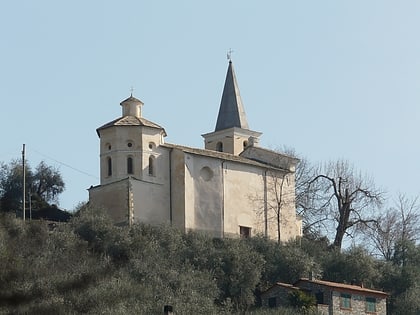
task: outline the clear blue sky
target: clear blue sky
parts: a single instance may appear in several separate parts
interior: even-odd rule
[[[60,169],[67,186],[60,199],[60,205],[69,210],[88,197],[86,188],[99,183],[99,141],[95,129],[121,115],[120,101],[128,97],[132,86],[136,97],[144,101],[144,117],[163,126],[168,133],[167,142],[203,148],[203,141],[200,135],[214,130],[227,66],[226,53],[230,48],[234,51],[232,57],[250,128],[263,133],[261,145],[269,148],[292,147],[313,162],[347,159],[357,168],[373,177],[377,185],[386,189],[391,197],[400,192],[413,196],[419,194],[420,156],[420,1],[355,0],[349,1],[278,1],[213,0],[209,1],[97,1],[16,0],[0,2],[0,72],[1,140],[0,161],[7,162],[21,156],[22,144],[27,144],[27,160],[33,168],[42,160]]]

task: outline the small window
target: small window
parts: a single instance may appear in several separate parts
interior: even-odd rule
[[[324,295],[322,291],[318,291],[320,292],[317,292],[315,296],[316,298],[317,304],[324,304]]]
[[[127,160],[127,173],[129,174],[133,174],[134,172],[133,163],[133,159],[132,157],[128,157]]]
[[[240,226],[240,237],[243,238],[249,238],[251,235],[251,228],[249,227]]]
[[[366,297],[366,312],[370,312],[375,313],[376,311],[376,298],[368,297]]]
[[[222,142],[218,142],[216,145],[216,151],[223,152],[223,143]]]
[[[108,176],[112,176],[112,160],[109,156],[107,159],[107,174]]]
[[[244,141],[243,142],[243,148],[246,149],[244,148],[248,147],[248,141],[246,140]]]
[[[340,300],[340,307],[346,309],[351,309],[351,296],[352,295],[348,294],[341,293]]]
[[[274,308],[277,307],[277,302],[276,297],[270,297],[268,300],[268,305],[270,308]]]
[[[149,149],[151,149],[155,148],[156,144],[155,146],[155,143],[151,142],[150,141],[148,145]]]
[[[149,176],[155,176],[155,158],[154,156],[150,156],[149,159],[149,163],[148,172]]]
[[[132,142],[128,142],[127,145],[130,149],[133,145]]]

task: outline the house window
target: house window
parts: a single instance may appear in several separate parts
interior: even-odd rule
[[[372,312],[372,313],[376,312],[376,298],[368,297],[366,297],[366,312]]]
[[[340,307],[346,309],[351,309],[351,295],[349,294],[341,293],[340,300]]]
[[[216,145],[216,151],[223,152],[223,143],[222,142],[218,142]]]
[[[240,237],[243,238],[249,238],[251,235],[251,228],[249,227],[240,226]]]
[[[322,291],[318,291],[320,292],[317,292],[315,296],[317,301],[317,304],[324,304],[324,295]]]
[[[127,173],[129,174],[133,174],[134,172],[133,163],[133,159],[132,157],[128,157],[127,160]]]
[[[155,158],[154,156],[150,156],[149,159],[149,163],[148,172],[149,176],[155,176]]]
[[[274,308],[277,307],[277,302],[276,297],[270,297],[268,300],[268,305],[270,308]]]
[[[108,176],[112,176],[112,160],[109,156],[107,159],[107,174]]]

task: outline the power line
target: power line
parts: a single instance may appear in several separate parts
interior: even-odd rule
[[[32,151],[44,157],[54,161],[59,164],[69,168],[80,173],[93,178],[98,179],[99,179],[97,176],[90,174],[82,170],[76,168],[66,163],[60,161],[47,155],[40,152],[34,149],[30,149],[30,151]]]

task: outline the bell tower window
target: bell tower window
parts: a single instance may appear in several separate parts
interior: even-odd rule
[[[132,157],[128,157],[127,160],[127,173],[129,174],[133,174],[134,172],[133,162],[133,158]]]
[[[223,152],[223,143],[222,142],[218,142],[216,145],[216,151]]]
[[[111,157],[108,157],[107,160],[107,174],[108,176],[112,176],[112,161]]]
[[[149,156],[149,161],[148,172],[149,176],[155,176],[155,157],[153,156]]]

